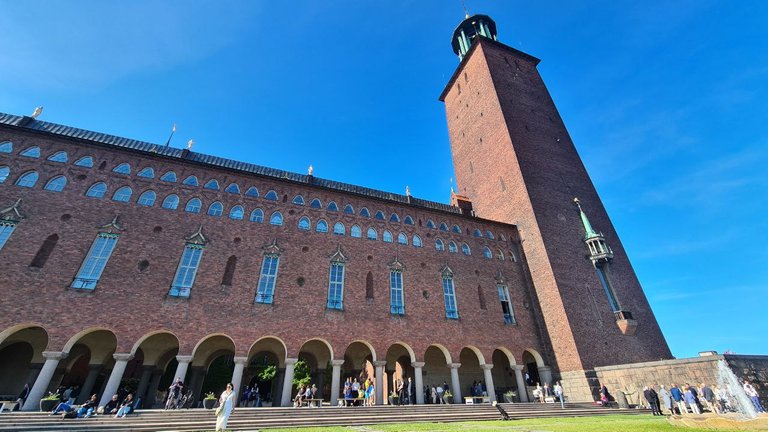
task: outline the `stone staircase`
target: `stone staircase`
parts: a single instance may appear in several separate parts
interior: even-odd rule
[[[348,426],[368,425],[382,423],[447,422],[501,419],[497,408],[487,404],[471,405],[427,405],[405,406],[350,407],[294,408],[237,408],[230,418],[227,428],[237,431],[250,431],[278,427],[327,426],[343,425]],[[213,410],[192,409],[188,410],[139,410],[133,415],[118,420],[109,416],[98,416],[86,419],[68,419],[37,412],[17,412],[0,414],[0,431],[108,431],[113,432],[136,431],[194,431],[213,430],[215,426],[215,415]],[[622,414],[646,414],[648,410],[605,408],[589,404],[568,403],[564,409],[552,404],[523,403],[519,404],[501,404],[512,419],[547,417],[567,417]]]

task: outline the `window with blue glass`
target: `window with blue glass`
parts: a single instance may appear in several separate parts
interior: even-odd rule
[[[375,214],[375,219],[381,220],[385,220],[385,217],[383,212],[381,211],[377,211]]]
[[[274,201],[278,201],[278,197],[277,193],[273,190],[269,190],[265,195],[264,198],[268,200]]]
[[[443,241],[439,238],[435,240],[435,249],[438,251],[443,251],[445,250],[445,246]]]
[[[305,205],[305,201],[302,195],[297,195],[293,198],[292,203],[296,205],[301,205],[301,206]]]
[[[329,211],[339,212],[338,206],[335,202],[332,201],[328,203],[327,209]]]
[[[403,286],[403,276],[402,271],[394,269],[390,271],[390,283],[391,305],[391,314],[396,315],[405,315],[404,307]]]
[[[22,156],[33,158],[39,158],[41,154],[40,149],[39,147],[35,146],[26,149],[19,154]]]
[[[337,235],[342,236],[346,235],[346,232],[344,224],[340,222],[334,223],[333,234]]]
[[[483,236],[481,231],[479,229],[475,229],[473,233],[474,236],[477,237],[481,237]]]
[[[146,206],[150,207],[153,206],[156,200],[156,193],[151,190],[147,190],[140,195],[136,203],[141,206]]]
[[[0,221],[0,251],[2,249],[9,238],[15,229],[16,223],[12,221]]]
[[[388,243],[392,243],[393,241],[393,237],[392,233],[387,230],[386,229],[383,233],[382,238],[383,241]]]
[[[449,247],[449,252],[452,253],[457,253],[458,251],[456,243],[452,241],[450,241],[448,245]]]
[[[345,264],[342,262],[333,262],[330,267],[328,296],[327,303],[327,308],[332,309],[343,310],[343,296],[344,286]]]
[[[363,207],[362,207],[360,211],[360,216],[365,217],[370,217],[370,212],[367,208]]]
[[[235,220],[242,220],[244,216],[244,210],[242,206],[238,205],[236,205],[231,209],[229,214],[229,218]]]
[[[431,229],[435,229],[436,227],[435,223],[430,219],[428,219],[426,223],[426,226]]]
[[[75,161],[74,165],[87,168],[92,168],[94,164],[93,158],[90,156],[85,156]]]
[[[129,202],[132,195],[132,190],[129,186],[125,186],[118,189],[113,195],[112,200],[120,202]]]
[[[397,242],[400,244],[407,245],[408,243],[408,239],[407,235],[403,233],[399,233],[397,238]]]
[[[222,216],[223,212],[223,206],[221,202],[215,201],[209,207],[208,211],[208,215],[216,217],[218,217]]]
[[[410,216],[406,216],[404,219],[403,223],[407,225],[414,225],[414,222],[412,217]]]
[[[601,264],[595,267],[601,284],[603,288],[609,302],[610,306],[614,312],[620,311],[621,307],[614,291],[607,276],[604,268]]]
[[[0,168],[0,183],[4,183],[5,181],[8,177],[10,173],[10,171],[9,167],[5,166],[1,167]]]
[[[0,153],[12,153],[13,149],[13,143],[10,141],[5,141],[1,143],[0,144]]]
[[[175,182],[177,181],[177,177],[175,172],[173,171],[168,171],[160,177],[160,180],[166,182]]]
[[[257,208],[252,211],[249,220],[252,222],[259,223],[263,223],[264,219],[264,214],[262,210]]]
[[[202,203],[200,199],[196,198],[191,198],[188,202],[185,207],[185,211],[187,212],[196,213],[200,213],[202,205]]]
[[[486,233],[486,237],[489,239],[493,240],[494,238],[494,237],[493,233],[489,230],[487,230]]]
[[[413,246],[418,248],[422,247],[422,241],[419,235],[414,235],[412,239],[412,244]]]
[[[99,233],[92,245],[88,253],[71,285],[72,288],[81,289],[93,290],[96,286],[111,255],[116,245],[119,238],[119,234],[105,233]]]
[[[169,292],[169,296],[180,297],[189,297],[191,291],[204,249],[203,245],[188,243],[185,247],[175,276]]]
[[[190,186],[198,186],[199,184],[197,177],[193,175],[189,175],[182,183],[182,184]]]
[[[509,293],[508,288],[505,284],[500,283],[497,284],[497,288],[503,314],[504,323],[508,325],[515,324],[516,320],[514,314]]]
[[[461,228],[457,225],[453,225],[452,230],[452,232],[461,234]]]
[[[176,194],[173,194],[169,195],[163,200],[162,207],[166,209],[173,210],[177,209],[179,202],[179,198]]]
[[[370,227],[369,227],[367,231],[367,233],[366,238],[370,240],[378,240],[378,237],[377,232],[374,228]]]
[[[327,233],[328,231],[328,225],[326,221],[321,219],[322,220],[319,220],[316,226],[316,232],[323,233]]]
[[[306,216],[304,216],[299,220],[298,225],[298,229],[305,231],[309,231],[311,228],[311,223],[310,219]]]
[[[154,169],[150,167],[146,167],[144,168],[138,172],[137,176],[140,177],[153,179],[155,176]]]
[[[486,246],[484,246],[483,250],[483,254],[484,258],[488,259],[492,259],[493,258],[493,254],[490,248]]]
[[[57,192],[62,192],[67,184],[67,179],[63,176],[57,176],[48,181],[44,188],[44,190],[52,191]]]
[[[463,254],[468,256],[471,255],[471,250],[467,243],[463,243],[461,247],[462,251]]]
[[[218,191],[220,188],[218,181],[216,179],[212,179],[208,181],[204,186],[205,189],[216,190]]]
[[[273,254],[268,254],[264,256],[259,279],[257,292],[255,301],[258,303],[271,304],[273,303],[274,293],[279,264],[279,255]]]
[[[318,199],[316,198],[312,200],[310,204],[310,207],[314,209],[321,209],[322,207],[322,202]]]
[[[129,164],[125,163],[122,163],[113,169],[113,172],[127,175],[131,173],[131,169]]]
[[[259,193],[258,189],[254,186],[252,186],[248,188],[245,194],[246,196],[255,197],[259,197]]]
[[[39,178],[39,174],[35,171],[31,171],[26,173],[25,173],[17,179],[16,184],[17,186],[30,188],[34,187],[36,183]]]
[[[351,215],[353,215],[355,214],[353,206],[350,204],[346,204],[344,208],[343,213]]]
[[[52,155],[47,158],[47,160],[55,162],[64,163],[68,162],[68,156],[66,152],[62,151],[58,151]]]
[[[446,319],[458,319],[459,317],[457,308],[454,284],[452,275],[444,274],[442,277],[442,283],[444,298],[444,302],[446,314]]]
[[[274,211],[270,218],[270,223],[271,225],[280,226],[283,224],[283,218],[282,214],[278,211]]]
[[[94,184],[90,187],[86,193],[87,197],[99,198],[103,198],[105,195],[107,190],[107,186],[104,182],[99,182]]]
[[[225,188],[225,192],[235,194],[240,194],[240,190],[239,185],[235,183],[231,183]]]
[[[399,217],[396,213],[392,213],[392,214],[390,217],[389,221],[394,223],[398,223],[400,222],[400,218]]]
[[[362,234],[361,232],[361,228],[357,225],[352,225],[352,227],[350,229],[350,236],[354,238],[361,238]]]
[[[442,231],[448,232],[449,231],[448,226],[446,223],[442,222],[439,227],[439,230]]]

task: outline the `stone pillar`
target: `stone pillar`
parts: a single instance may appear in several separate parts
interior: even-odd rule
[[[247,357],[233,357],[234,365],[234,369],[231,381],[233,385],[233,390],[235,393],[235,401],[237,401],[241,395],[240,388],[243,376],[243,372],[248,359]]]
[[[391,391],[396,391],[396,388],[394,384],[394,375],[396,371],[395,369],[388,369],[386,370],[387,378],[387,394],[385,399],[386,399],[388,405],[389,400],[388,396],[393,392]]]
[[[116,360],[106,386],[98,406],[103,406],[111,400],[112,395],[116,394],[123,376],[127,364],[133,357],[133,355],[129,353],[113,354],[113,358]]]
[[[383,382],[384,384],[384,369],[387,363],[386,361],[374,361],[373,364],[375,368],[375,405],[383,405],[384,401]]]
[[[279,407],[282,397],[282,391],[284,382],[285,374],[285,368],[278,368],[276,379],[273,380],[273,386],[274,390],[272,392],[272,407]]]
[[[451,390],[453,393],[454,404],[461,404],[462,402],[461,391],[458,370],[462,363],[451,363],[447,365],[451,368]]]
[[[542,388],[546,382],[551,389],[552,385],[552,374],[550,366],[538,366],[538,370],[540,381]]]
[[[528,402],[527,387],[522,374],[522,370],[524,369],[524,365],[512,365],[511,367],[514,369],[516,385],[517,385],[517,391],[521,402]]]
[[[291,398],[292,382],[294,375],[294,369],[295,365],[298,361],[298,358],[286,358],[285,363],[286,367],[285,370],[285,375],[282,389],[281,400],[280,406],[284,407],[291,406]]]
[[[424,404],[424,394],[422,373],[422,369],[426,362],[412,362],[411,365],[414,369],[414,377],[416,392],[416,404]]]
[[[189,356],[177,355],[175,359],[179,362],[172,382],[176,382],[180,378],[184,383],[189,365],[192,361],[193,357]]]
[[[190,366],[188,374],[190,377],[188,383],[189,388],[192,389],[192,394],[195,398],[197,400],[201,399],[201,393],[205,378],[206,372],[206,368],[202,366]]]
[[[142,404],[144,403],[146,390],[149,384],[150,379],[154,368],[151,366],[142,366],[142,373],[134,398],[136,400],[141,397]]]
[[[153,408],[156,402],[157,392],[164,370],[158,368],[153,371],[151,380],[148,389],[147,389],[145,402],[143,403],[143,407],[149,408]]]
[[[344,363],[344,360],[331,360],[332,368],[332,372],[331,393],[329,399],[331,408],[338,405],[338,398],[340,394],[340,378],[341,367]]]
[[[324,395],[323,394],[324,390],[325,376],[326,371],[323,367],[323,369],[319,369],[317,372],[317,379],[316,384],[318,389],[318,393],[316,394],[316,398],[323,399],[324,399]]]
[[[495,389],[492,376],[492,372],[493,364],[484,364],[479,366],[483,369],[485,384],[487,390],[487,394],[491,403],[496,402],[496,396]]]
[[[22,409],[24,411],[34,411],[39,409],[39,402],[43,397],[58,366],[59,361],[67,357],[68,352],[43,351],[42,355],[46,359],[34,384],[31,389],[27,399]]]
[[[94,385],[104,365],[98,364],[89,364],[89,371],[83,384],[81,388],[80,395],[74,403],[81,404],[90,397]]]

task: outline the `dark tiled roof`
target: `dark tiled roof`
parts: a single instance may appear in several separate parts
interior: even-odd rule
[[[392,193],[359,186],[261,166],[254,164],[242,162],[147,142],[41,121],[29,117],[0,113],[0,124],[12,126],[34,131],[84,140],[112,146],[194,162],[215,167],[220,167],[277,179],[286,180],[369,197],[441,211],[457,214],[461,214],[461,210],[457,207],[441,203],[429,201]]]

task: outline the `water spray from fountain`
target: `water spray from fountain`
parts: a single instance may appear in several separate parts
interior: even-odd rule
[[[753,419],[757,417],[757,413],[755,408],[736,376],[727,365],[725,360],[718,360],[718,388],[725,391],[725,398],[729,409],[739,414],[742,418],[749,419]]]

